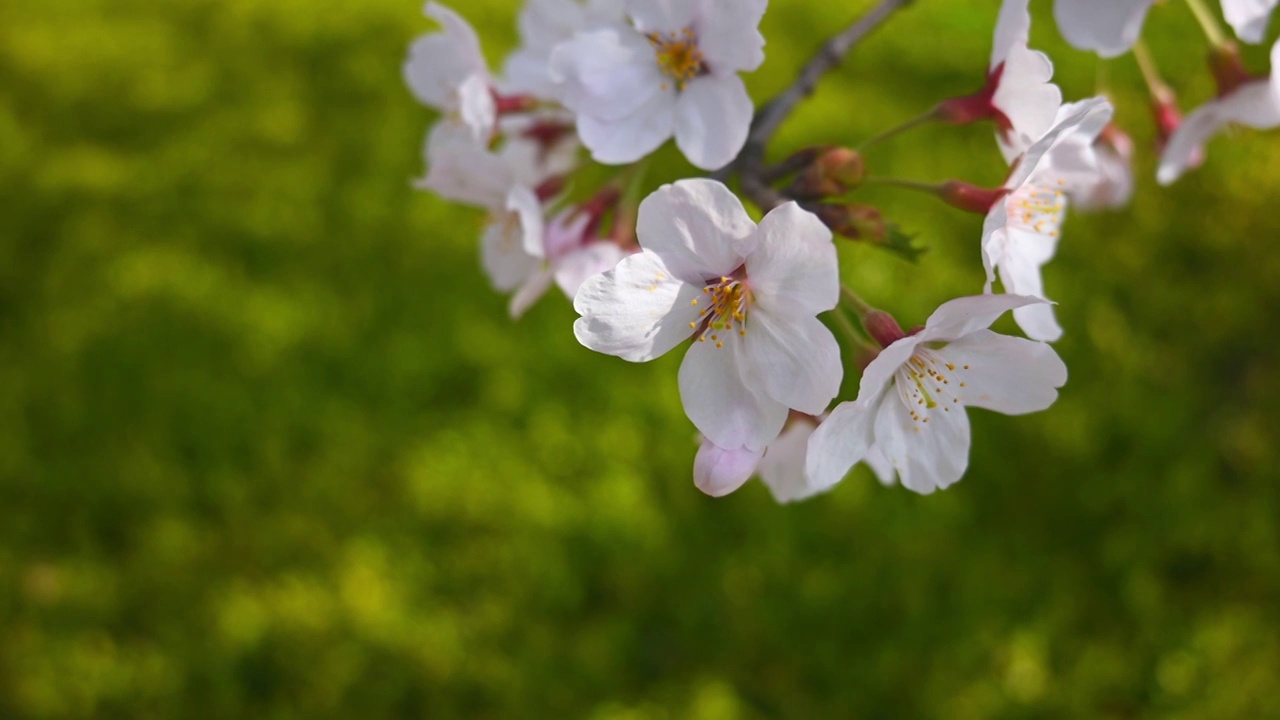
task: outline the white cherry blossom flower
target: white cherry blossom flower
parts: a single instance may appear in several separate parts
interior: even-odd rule
[[[1103,58],[1116,57],[1128,51],[1139,38],[1146,15],[1156,0],[1055,0],[1054,15],[1062,35],[1067,42],[1078,49],[1095,52]]]
[[[1238,124],[1257,129],[1268,129],[1280,127],[1280,73],[1275,72],[1280,66],[1280,40],[1271,49],[1272,75],[1268,78],[1255,79],[1244,83],[1222,96],[1204,104],[1186,116],[1170,138],[1163,151],[1157,171],[1157,179],[1160,184],[1167,185],[1175,181],[1188,169],[1196,164],[1197,153],[1210,138],[1228,125]]]
[[[984,295],[951,300],[935,310],[919,333],[901,337],[884,348],[864,371],[857,399],[838,405],[810,438],[807,455],[807,486],[816,493],[837,484],[854,464],[868,460],[871,447],[876,448],[908,489],[924,494],[947,487],[961,479],[967,467],[970,442],[970,427],[965,408],[978,407],[1016,416],[1049,408],[1067,379],[1067,369],[1050,345],[994,333],[987,328],[1001,315],[1011,309],[1045,303],[1041,299],[1011,295]]]
[[[444,199],[488,209],[504,206],[511,186],[518,184],[535,187],[544,181],[568,173],[577,165],[578,144],[572,134],[545,139],[536,135],[546,121],[553,124],[561,120],[553,116],[549,119],[533,116],[505,118],[498,124],[501,143],[494,149],[487,143],[478,143],[466,128],[443,119],[429,131],[424,150],[427,171],[425,176],[415,181],[415,188],[434,192]]]
[[[570,40],[577,34],[585,30],[620,24],[624,19],[624,0],[528,0],[518,18],[518,24],[521,46],[509,56],[504,64],[506,87],[511,91],[527,93],[544,98],[554,98],[555,86],[549,73],[549,64],[552,51],[559,44]]]
[[[549,69],[562,103],[576,113],[579,136],[598,162],[623,165],[641,159],[674,135],[677,146],[692,164],[707,171],[717,169],[732,161],[745,142],[754,106],[738,73],[756,69],[763,60],[763,39],[757,28],[768,0],[629,0],[626,11],[632,23],[582,32],[553,50]]]
[[[509,293],[524,284],[540,265],[544,246],[542,203],[538,196],[538,189],[571,167],[572,159],[557,148],[546,148],[540,143],[523,137],[515,130],[497,150],[478,144],[466,129],[442,120],[429,133],[426,152],[428,169],[425,177],[415,183],[418,188],[432,191],[447,199],[479,207],[488,212],[480,243],[481,263],[496,290]]]
[[[492,133],[497,119],[497,105],[491,88],[492,81],[475,32],[468,22],[454,11],[431,0],[424,6],[424,13],[441,24],[443,30],[422,36],[412,44],[403,71],[406,82],[417,99],[424,104],[440,111],[465,127],[477,142],[486,142]]]
[[[989,292],[997,270],[1006,293],[1044,298],[1041,268],[1054,256],[1067,206],[1067,194],[1094,182],[1099,172],[1093,142],[1112,115],[1112,106],[1103,97],[1088,100],[1063,106],[1053,128],[1033,144],[1017,162],[1004,187],[1008,192],[990,208],[983,226],[982,251]],[[1015,319],[1027,335],[1036,340],[1052,341],[1061,337],[1062,331],[1048,303],[1025,304],[1014,310]]]
[[[536,258],[537,266],[527,274],[522,285],[512,297],[509,310],[513,318],[518,318],[554,284],[572,301],[583,282],[590,277],[611,269],[631,252],[610,239],[587,237],[600,217],[580,208],[569,208],[548,222],[541,234],[542,245],[526,245],[526,252]]]
[[[729,450],[723,449],[704,439],[695,458],[694,467],[695,485],[707,495],[721,497],[738,489],[754,475],[758,475],[778,503],[789,503],[807,498],[816,493],[807,483],[805,473],[805,459],[809,439],[817,425],[816,420],[793,412],[782,433],[763,450],[751,450],[744,448]]]
[[[1263,41],[1270,16],[1279,0],[1221,0],[1222,9],[1226,20],[1240,39],[1248,43],[1256,44]]]
[[[1031,20],[1027,0],[1004,0],[996,27],[989,73],[995,84],[991,91],[991,105],[997,113],[998,141],[1008,161],[1024,152],[1031,143],[1049,130],[1062,102],[1061,91],[1052,81],[1053,64],[1044,53],[1029,49],[1028,44]]]
[[[586,280],[575,297],[575,335],[585,347],[632,361],[649,361],[693,337],[679,372],[679,387],[686,414],[702,434],[719,447],[763,450],[779,433],[791,408],[814,416],[822,412],[837,393],[842,375],[839,348],[833,335],[815,316],[836,306],[839,292],[835,249],[830,231],[814,216],[790,202],[773,209],[756,226],[734,194],[714,180],[690,178],[661,188],[640,203],[636,233],[642,252],[623,259],[615,268]]]
[[[516,289],[534,272],[538,264],[544,233],[542,206],[535,193],[528,186],[516,184],[508,192],[504,207],[491,212],[482,234],[481,245],[481,259],[483,268],[489,276],[495,290],[508,292]]]
[[[1097,162],[1098,172],[1093,181],[1084,183],[1070,193],[1071,201],[1082,210],[1118,209],[1129,204],[1134,191],[1134,179],[1133,166],[1134,144],[1129,136],[1114,125],[1107,125],[1094,143],[1093,148]]]

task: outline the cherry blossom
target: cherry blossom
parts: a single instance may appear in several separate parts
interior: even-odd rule
[[[509,190],[503,207],[491,212],[482,234],[481,243],[481,262],[495,289],[501,292],[508,292],[516,289],[534,272],[539,260],[538,254],[543,244],[544,227],[541,203],[533,191],[526,186],[517,184]]]
[[[756,226],[736,197],[724,185],[709,179],[690,179],[663,186],[640,203],[636,234],[642,251],[623,259],[611,270],[586,280],[573,302],[580,316],[573,329],[583,346],[632,361],[650,361],[692,337],[679,372],[680,393],[687,417],[717,447],[761,450],[778,436],[791,408],[814,416],[824,411],[838,391],[842,374],[839,348],[833,335],[815,316],[836,306],[839,294],[836,254],[830,231],[817,218],[790,201],[773,209]]]
[[[1062,35],[1067,42],[1078,49],[1095,52],[1103,58],[1116,57],[1128,51],[1139,38],[1146,15],[1155,0],[1054,0],[1054,15]]]
[[[1007,160],[1011,160],[1049,129],[1062,99],[1060,88],[1052,83],[1053,65],[1045,54],[1028,49],[1028,42],[1031,19],[1027,0],[1006,0],[1001,8],[994,35],[993,48],[985,86],[977,93],[944,101],[934,110],[941,119],[958,125],[983,120],[993,120],[997,127],[997,139]]]
[[[487,141],[493,130],[497,117],[497,104],[491,88],[492,82],[476,33],[466,21],[454,11],[431,0],[424,6],[424,14],[438,21],[442,27],[441,31],[422,36],[411,45],[408,59],[403,66],[404,78],[415,97],[424,104],[438,110],[464,125],[478,143]]]
[[[1028,44],[1031,20],[1027,0],[1006,0],[1002,5],[995,32],[989,75],[997,79],[990,103],[999,114],[997,139],[1008,161],[1020,154],[1034,141],[1050,129],[1063,98],[1060,89],[1051,82],[1054,65],[1044,53],[1029,49]]]
[[[887,345],[865,370],[856,400],[839,404],[810,438],[806,463],[808,488],[817,493],[837,484],[854,464],[866,460],[873,445],[907,488],[923,494],[950,486],[962,477],[967,467],[971,428],[964,408],[978,407],[1016,416],[1049,408],[1067,379],[1067,369],[1050,345],[995,333],[987,328],[1007,310],[1045,303],[1042,299],[1011,295],[984,295],[956,299],[943,304],[931,315],[922,330],[909,336],[897,330],[897,339]]]
[[[518,318],[555,283],[572,301],[585,279],[610,269],[631,252],[610,239],[590,237],[599,221],[599,214],[576,207],[564,210],[545,225],[541,234],[542,244],[525,244],[524,250],[536,259],[536,267],[527,273],[521,286],[513,296],[509,308],[511,315]],[[531,235],[526,235],[531,242],[539,238]]]
[[[1079,208],[1085,210],[1117,209],[1126,206],[1131,200],[1135,186],[1133,168],[1134,143],[1129,136],[1114,125],[1107,125],[1093,144],[1098,170],[1093,182],[1084,182],[1070,193],[1071,201]]]
[[[428,167],[426,176],[415,183],[418,188],[432,191],[444,198],[482,208],[488,212],[480,243],[481,264],[496,290],[508,293],[522,286],[539,267],[544,247],[542,200],[538,191],[573,166],[573,143],[561,141],[549,149],[541,142],[522,136],[516,126],[500,146],[494,150],[476,143],[467,129],[443,120],[433,128],[428,137],[426,151]]]
[[[1267,78],[1253,79],[1241,84],[1215,99],[1204,104],[1186,116],[1170,138],[1162,153],[1157,171],[1157,179],[1160,184],[1167,185],[1175,181],[1188,169],[1196,164],[1197,153],[1205,142],[1222,129],[1232,124],[1238,124],[1257,129],[1268,129],[1280,126],[1280,75],[1273,70],[1280,67],[1280,40],[1271,49],[1272,75]]]
[[[504,67],[505,84],[509,90],[527,93],[544,98],[552,98],[555,94],[555,86],[549,73],[550,56],[556,46],[571,39],[581,31],[618,24],[624,20],[624,0],[528,0],[518,19],[521,46],[507,58]]]
[[[1222,0],[1221,3],[1225,19],[1240,39],[1246,42],[1255,44],[1263,41],[1270,16],[1277,4],[1278,0]]]
[[[989,292],[997,271],[1006,292],[1018,295],[1044,297],[1041,267],[1054,257],[1067,207],[1067,194],[1095,182],[1099,172],[1093,145],[1095,139],[1110,119],[1113,107],[1103,98],[1092,99],[1062,106],[1053,128],[1033,144],[1017,162],[1004,187],[1006,194],[991,206],[983,226],[982,251]],[[1015,319],[1027,335],[1036,340],[1052,341],[1061,337],[1062,331],[1048,303],[1024,304],[1013,311]]]
[[[778,503],[787,503],[805,499],[816,493],[805,479],[805,459],[809,439],[819,422],[806,414],[792,413],[781,434],[762,450],[751,450],[744,448],[729,450],[723,449],[704,439],[695,458],[694,469],[695,485],[707,495],[721,497],[738,489],[754,475],[758,475]]]
[[[755,69],[762,63],[764,41],[757,28],[768,0],[629,0],[626,11],[632,23],[585,31],[553,49],[549,68],[562,103],[576,113],[579,136],[598,162],[621,165],[639,160],[673,136],[679,148],[693,165],[710,171],[728,164],[744,145],[754,106],[738,73]]]

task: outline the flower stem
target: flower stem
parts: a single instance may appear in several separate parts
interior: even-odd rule
[[[859,296],[846,286],[842,284],[840,288],[842,298],[851,305],[853,306],[859,317],[864,317],[875,309],[863,300]]]
[[[1152,98],[1162,102],[1171,95],[1171,90],[1164,82],[1144,41],[1138,39],[1133,48],[1133,54]]]
[[[868,344],[864,337],[864,335],[844,313],[838,306],[830,315],[840,327],[852,343],[859,346]]]
[[[907,121],[897,126],[884,131],[864,141],[858,146],[858,150],[864,150],[894,137],[911,129],[937,120],[940,116],[936,107],[931,110]]]
[[[905,188],[936,195],[940,193],[942,189],[940,185],[910,180],[896,178],[875,176],[868,176],[862,181],[867,184],[875,184],[893,187]]]
[[[1226,36],[1219,26],[1215,17],[1202,0],[1187,0],[1187,4],[1211,44],[1216,48],[1224,47],[1231,42]]]

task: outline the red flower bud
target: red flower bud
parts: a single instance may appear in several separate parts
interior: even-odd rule
[[[1009,192],[1007,188],[983,188],[966,182],[952,180],[941,184],[938,194],[941,199],[956,208],[985,216],[995,204],[1005,197]]]
[[[906,336],[897,321],[888,313],[878,310],[872,310],[863,319],[864,327],[870,336],[882,347],[886,347]]]

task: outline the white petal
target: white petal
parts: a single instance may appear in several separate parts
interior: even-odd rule
[[[879,400],[877,395],[877,402],[870,404],[860,401],[841,403],[818,427],[809,439],[806,456],[806,472],[809,494],[825,491],[840,482],[853,466],[864,459],[873,438],[874,412]]]
[[[1051,304],[1031,305],[1015,309],[1012,313],[1017,324],[1028,337],[1036,341],[1049,342],[1055,342],[1062,338],[1063,330],[1056,318],[1056,314]]]
[[[756,249],[746,258],[747,273],[752,291],[760,307],[780,315],[814,315],[834,308],[839,300],[838,259],[831,232],[816,216],[790,201],[771,210],[758,225]]]
[[[430,130],[425,147],[427,175],[416,183],[416,187],[432,190],[443,198],[492,210],[504,207],[507,193],[512,183],[512,172],[503,158],[476,143],[470,130],[460,123],[447,119],[443,119]]]
[[[1031,21],[1027,0],[1005,0],[1001,7],[994,34],[992,53],[989,69],[993,70],[1008,59],[1010,52],[1018,45],[1025,47],[1028,41]]]
[[[783,405],[811,415],[817,415],[825,411],[839,390],[843,374],[839,346],[830,330],[813,316],[776,316],[759,307],[749,313],[745,333],[741,338],[746,361],[745,376],[749,384]]]
[[[893,343],[889,347],[882,349],[863,371],[856,401],[868,407],[874,407],[882,393],[889,387],[889,383],[900,366],[908,361],[917,347],[923,340],[924,333],[905,337]]]
[[[506,209],[517,214],[522,232],[521,246],[525,253],[533,257],[540,258],[545,257],[544,240],[544,221],[541,204],[533,190],[524,185],[515,185],[508,191]]]
[[[479,143],[486,143],[492,135],[497,119],[496,101],[490,88],[490,82],[487,76],[478,73],[470,76],[460,84],[457,94],[459,116],[463,123],[472,133],[475,140]]]
[[[713,497],[721,497],[733,492],[743,485],[754,473],[764,451],[758,450],[720,448],[710,441],[704,439],[695,457],[694,464],[694,479],[696,487],[703,492]]]
[[[1176,180],[1188,168],[1197,149],[1227,124],[1236,123],[1259,129],[1268,129],[1280,125],[1280,91],[1268,80],[1259,80],[1244,84],[1229,95],[1206,103],[1187,116],[1171,137],[1162,155],[1157,174],[1158,182],[1166,185]]]
[[[593,242],[581,248],[565,255],[555,264],[555,282],[570,300],[574,298],[583,283],[590,278],[613,268],[624,258],[631,254],[613,242]]]
[[[636,230],[638,241],[643,248],[657,254],[676,276],[690,283],[704,285],[706,280],[733,272],[744,262],[744,255],[754,249],[756,227],[739,200],[723,183],[703,178],[693,178],[662,186],[645,198],[639,205]]]
[[[889,487],[897,484],[897,476],[893,466],[874,443],[868,449],[864,461],[871,469],[879,482],[884,486]]]
[[[539,263],[538,259],[525,252],[523,246],[523,238],[526,232],[518,213],[504,212],[491,218],[484,231],[481,243],[481,262],[495,289],[502,292],[512,291],[523,282]]]
[[[959,404],[950,412],[928,412],[929,422],[913,419],[907,407],[896,392],[886,394],[875,416],[874,443],[897,472],[903,486],[922,494],[930,493],[937,489],[944,489],[959,480],[967,467],[970,438],[970,427],[966,414]]]
[[[571,40],[555,47],[550,56],[549,75],[557,87],[558,100],[576,113],[585,113],[600,121],[617,121],[643,111],[644,107],[659,92],[663,79],[648,41],[633,30],[624,26],[602,28],[578,34]]]
[[[1015,296],[1043,298],[1044,294],[1041,270],[1041,265],[1034,262],[1030,252],[1019,246],[1010,246],[998,264],[1001,281],[1006,292]],[[1022,305],[1013,309],[1014,317],[1020,328],[1032,339],[1050,342],[1060,339],[1064,332],[1056,319],[1052,305],[1047,303]],[[1019,233],[1027,238],[1035,237],[1041,239],[1045,237],[1026,233]],[[1010,232],[1010,238],[1017,233]]]
[[[1145,16],[1155,0],[1055,0],[1054,15],[1063,36],[1070,44],[1078,49],[1096,51],[1101,57],[1115,57],[1129,50],[1140,35]]]
[[[1043,180],[1036,175],[1043,172],[1043,168],[1053,164],[1058,148],[1064,144],[1069,145],[1084,137],[1090,144],[1112,118],[1113,107],[1105,97],[1095,97],[1065,106],[1055,121],[1053,127],[1031,145],[1017,163],[1004,186],[1014,192],[1026,182]]]
[[[764,59],[763,49],[765,40],[757,28],[767,7],[767,0],[702,0],[703,7],[698,28],[698,45],[713,73],[720,74],[742,71],[753,71],[761,65]]]
[[[786,406],[752,390],[744,383],[742,349],[734,334],[722,338],[723,348],[711,340],[692,342],[679,371],[680,393],[686,414],[701,433],[718,446],[762,450],[780,433],[788,413]]]
[[[1022,43],[1012,48],[1004,65],[998,86],[992,98],[992,105],[1004,114],[1011,126],[1008,130],[997,135],[1001,147],[1007,161],[1011,161],[1027,149],[1036,140],[1041,137],[1053,126],[1062,98],[1061,90],[1052,82],[1053,66],[1048,57],[1041,52],[1030,50]]]
[[[1050,146],[1035,171],[1028,180],[1027,185],[1037,185],[1043,188],[1052,188],[1070,193],[1095,183],[1101,172],[1096,144],[1103,127],[1094,121],[1060,135],[1057,141]],[[1095,99],[1062,105],[1054,122],[1055,126],[1081,111]]]
[[[778,503],[787,503],[803,499],[820,492],[808,482],[806,471],[806,456],[809,439],[817,427],[809,419],[792,419],[779,436],[770,444],[758,466],[758,473]]]
[[[460,84],[470,76],[477,74],[488,77],[487,67],[476,34],[468,22],[452,10],[435,2],[427,2],[423,13],[441,23],[442,31],[421,36],[411,45],[408,58],[403,67],[403,74],[407,84],[417,99],[424,104],[445,111],[457,110],[456,92]]]
[[[950,344],[936,352],[956,369],[946,371],[950,390],[964,406],[984,408],[1010,415],[1019,415],[1047,409],[1058,397],[1057,389],[1067,382],[1067,368],[1052,347],[1044,343],[998,334],[988,330],[978,330]]]
[[[693,24],[697,3],[693,0],[627,0],[626,11],[640,31],[646,33],[652,32],[667,33],[680,31]]]
[[[1132,161],[1133,157],[1133,143],[1127,137],[1121,135],[1109,142],[1105,141],[1096,147],[1096,156],[1098,163],[1098,173],[1093,182],[1072,192],[1071,198],[1077,208],[1089,211],[1122,208],[1129,204],[1133,195],[1135,183]]]
[[[1026,305],[1046,303],[1043,299],[1009,294],[986,294],[959,298],[947,302],[937,308],[927,321],[925,329],[917,337],[917,342],[936,341],[950,342],[976,331],[988,328],[1004,313]]]
[[[984,219],[980,248],[986,277],[984,288],[984,293],[992,293],[992,284],[995,280],[995,264],[1003,252],[1006,242],[1007,232],[1008,212],[1006,202],[998,201],[993,205]]]
[[[549,268],[540,267],[533,270],[525,281],[511,298],[508,309],[510,316],[514,319],[518,319],[538,300],[542,297],[551,286],[553,277]]]
[[[612,270],[593,276],[583,283],[574,300],[574,308],[582,316],[574,324],[575,335],[581,344],[593,350],[635,362],[650,360],[667,352],[692,334],[690,323],[699,320],[698,310],[690,302],[702,295],[701,288],[684,283],[675,278],[657,256],[647,251],[626,257]]]
[[[1248,43],[1261,43],[1265,35],[1270,14],[1277,4],[1277,0],[1222,0],[1222,6],[1225,19],[1232,27],[1239,38]]]
[[[717,170],[732,161],[745,144],[753,112],[753,105],[741,78],[736,73],[723,76],[709,75],[692,79],[679,94],[676,102],[675,137],[677,145],[692,164],[703,170]]]
[[[552,82],[549,71],[550,56],[549,51],[544,52],[531,48],[523,48],[508,56],[504,61],[502,73],[507,88],[516,93],[528,93],[537,97],[550,99],[555,97],[556,85]]]
[[[674,131],[676,95],[674,90],[659,91],[650,96],[649,101],[631,114],[612,120],[606,120],[581,112],[577,118],[577,130],[583,144],[591,151],[593,159],[603,164],[628,164],[639,160],[651,153],[670,137]]]

